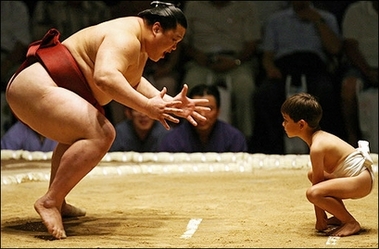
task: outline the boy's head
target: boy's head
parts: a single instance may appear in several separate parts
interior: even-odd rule
[[[281,107],[281,114],[287,114],[294,122],[298,122],[302,119],[307,122],[309,127],[315,129],[319,129],[319,123],[322,117],[323,111],[321,106],[315,96],[307,93],[297,93],[287,98]]]

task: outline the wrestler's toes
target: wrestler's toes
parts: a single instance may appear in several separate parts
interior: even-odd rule
[[[57,239],[63,239],[67,238],[67,236],[64,230],[60,229],[53,229],[50,231],[48,232]]]

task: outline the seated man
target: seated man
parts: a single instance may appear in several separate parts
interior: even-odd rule
[[[255,75],[257,67],[257,49],[258,43],[261,38],[261,28],[258,16],[258,9],[254,1],[187,1],[184,7],[184,12],[188,21],[188,28],[182,44],[185,59],[183,79],[182,83],[189,85],[189,90],[199,83],[214,84],[219,85],[222,103],[222,108],[219,118],[233,125],[241,131],[247,138],[251,137],[255,122],[251,99],[255,89]]]
[[[19,121],[18,121],[1,137],[1,150],[17,150],[36,151],[49,152],[54,150],[58,142],[45,137],[33,130],[28,126]]]
[[[116,130],[116,137],[109,151],[124,151],[147,152],[156,152],[160,141],[164,135],[168,132],[159,122],[150,118],[146,115],[142,113],[132,109],[126,106],[124,113],[127,118],[119,123],[115,126]]]
[[[220,94],[216,85],[211,85],[201,84],[193,87],[189,93],[189,97],[195,99],[208,99],[209,103],[205,104],[212,110],[202,114],[208,119],[205,121],[198,120],[198,126],[193,126],[186,121],[180,124],[167,134],[162,140],[159,147],[159,151],[172,152],[182,152],[186,153],[201,152],[216,152],[220,153],[225,152],[247,152],[247,142],[245,136],[241,131],[229,124],[218,119],[220,111]]]

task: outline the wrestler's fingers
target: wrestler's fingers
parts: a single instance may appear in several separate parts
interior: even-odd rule
[[[206,121],[207,119],[207,118],[197,112],[193,112],[192,115],[195,119],[202,121]]]
[[[174,123],[179,123],[180,121],[179,119],[172,116],[168,114],[163,114],[164,119],[170,121]]]
[[[170,130],[170,126],[168,124],[165,119],[160,119],[159,122],[163,125],[166,130]]]
[[[192,99],[192,100],[196,105],[201,104],[205,104],[209,103],[209,100],[207,99]]]
[[[160,95],[162,99],[167,92],[167,88],[166,87],[162,87],[164,88],[160,91]]]
[[[195,109],[197,111],[210,111],[211,110],[210,107],[202,106],[196,106]]]
[[[167,113],[180,113],[185,112],[183,111],[185,110],[174,107],[165,107],[164,111]]]
[[[187,94],[188,90],[188,85],[186,84],[184,84],[182,90],[181,89],[181,94],[184,98]]]
[[[173,107],[182,105],[182,101],[178,100],[172,100],[174,101],[171,101],[165,105],[168,107]]]
[[[195,120],[192,116],[188,116],[186,119],[194,126],[197,126],[197,122]]]

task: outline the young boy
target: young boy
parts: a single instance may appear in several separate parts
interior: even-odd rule
[[[323,231],[332,236],[349,236],[360,232],[361,228],[359,223],[347,210],[342,200],[345,199],[354,199],[361,198],[368,195],[372,191],[374,180],[374,174],[371,166],[373,162],[370,156],[368,147],[356,149],[346,142],[334,135],[327,132],[323,131],[319,125],[323,113],[322,108],[315,97],[306,93],[298,93],[290,97],[282,104],[281,111],[284,120],[282,124],[288,137],[300,137],[309,147],[312,167],[308,175],[309,180],[312,182],[312,186],[306,192],[307,199],[314,204],[316,219],[315,228],[319,231]],[[329,225],[338,226],[330,231],[326,231]],[[327,218],[327,212],[334,216]]]

